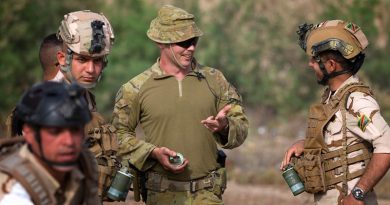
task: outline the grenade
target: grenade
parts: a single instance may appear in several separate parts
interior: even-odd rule
[[[282,175],[284,179],[287,183],[294,196],[295,196],[301,193],[305,190],[304,185],[301,180],[299,176],[290,163],[287,167],[285,167],[283,172]]]
[[[132,182],[133,176],[129,171],[127,167],[122,167],[122,169],[116,172],[116,174],[111,184],[107,194],[107,197],[115,201],[125,201],[126,198]]]
[[[169,156],[169,162],[172,164],[179,166],[183,164],[184,162],[184,158],[182,154],[180,153],[176,153],[176,156],[172,157],[173,156]]]

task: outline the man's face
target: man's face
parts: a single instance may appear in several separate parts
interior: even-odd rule
[[[320,81],[324,76],[320,68],[319,64],[314,57],[311,57],[309,61],[308,65],[315,73],[317,80],[318,81]]]
[[[81,152],[82,146],[84,139],[84,132],[83,127],[73,127],[69,128],[55,127],[41,127],[40,132],[43,156],[46,160],[57,163],[76,162]],[[36,141],[35,136],[35,130],[31,127],[27,125],[24,125],[23,130],[26,141],[31,145],[33,152],[37,155],[42,157],[42,153],[39,149],[39,145]],[[69,171],[75,167],[60,167],[62,168],[53,167],[62,171]]]
[[[92,58],[90,57],[74,53],[72,54],[71,69],[71,73],[73,77],[79,84],[90,85],[97,83],[99,77],[102,71],[104,63],[104,58],[102,57]],[[65,65],[66,57],[65,52],[61,51],[57,53],[57,58],[59,63],[64,66]],[[70,82],[72,80],[70,79],[65,79]],[[67,78],[66,74],[64,78]]]
[[[190,39],[182,42],[171,44],[165,47],[162,52],[163,52],[162,55],[165,55],[170,56],[171,61],[175,64],[181,64],[178,66],[184,69],[190,68],[192,61],[193,56],[194,56],[197,44],[198,38],[192,38]]]
[[[88,85],[96,83],[102,71],[103,67],[103,57],[96,58],[92,58],[87,56],[83,56],[78,54],[73,54],[72,64],[72,68],[71,73],[75,80],[79,83]]]

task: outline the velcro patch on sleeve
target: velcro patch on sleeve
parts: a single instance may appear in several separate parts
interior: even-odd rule
[[[359,128],[364,132],[366,128],[371,121],[371,119],[367,116],[363,114],[364,115],[362,115],[358,117],[358,121],[357,123]]]

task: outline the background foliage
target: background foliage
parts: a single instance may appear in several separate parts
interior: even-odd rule
[[[73,0],[61,1],[39,0],[0,0],[0,121],[3,122],[25,89],[41,79],[42,72],[38,61],[38,51],[42,38],[56,31],[64,14],[72,11],[86,9],[103,12],[109,19],[114,29],[116,40],[101,82],[95,90],[99,109],[108,119],[111,115],[115,94],[121,85],[154,63],[158,55],[158,48],[145,36],[150,22],[156,15],[157,9],[162,5],[168,3],[184,8],[197,16],[197,21],[205,34],[198,43],[197,56],[199,62],[222,70],[226,76],[238,89],[243,96],[245,105],[250,122],[250,135],[241,148],[228,152],[229,177],[238,176],[235,181],[247,183],[277,184],[282,182],[278,168],[284,152],[294,138],[304,137],[306,107],[318,98],[322,90],[316,83],[314,75],[307,65],[307,57],[297,44],[296,28],[302,22],[315,23],[328,19],[343,19],[354,22],[362,28],[371,43],[366,51],[366,61],[358,75],[373,88],[385,119],[390,119],[390,87],[388,86],[390,77],[389,39],[390,35],[390,0],[348,0],[344,1],[332,0],[296,0],[292,1],[278,0],[134,0]],[[388,173],[376,192],[382,197],[388,197],[388,187],[390,187],[390,176]]]
[[[315,23],[325,19],[346,19],[354,22],[362,27],[370,42],[367,52],[366,62],[359,75],[374,88],[386,119],[390,119],[390,90],[388,86],[390,58],[388,59],[390,18],[388,12],[390,8],[390,2],[385,0],[351,0],[347,1],[327,0],[320,1],[300,0],[291,1],[275,0],[223,0],[160,1],[146,0],[89,0],[79,1],[75,0],[61,1],[37,0],[1,0],[0,5],[0,98],[0,117],[3,121],[25,89],[42,78],[38,57],[38,51],[41,39],[49,33],[55,32],[64,14],[76,10],[88,9],[102,12],[110,19],[116,35],[116,41],[109,59],[109,65],[105,70],[103,79],[96,89],[99,109],[108,117],[110,116],[116,91],[125,82],[148,67],[156,60],[158,53],[156,46],[146,37],[145,33],[160,6],[168,2],[188,10],[197,15],[197,20],[205,34],[201,39],[197,52],[197,59],[204,64],[221,69],[227,77],[240,91],[244,98],[248,112],[258,114],[252,121],[253,129],[261,125],[272,126],[276,123],[285,123],[298,117],[303,120],[307,106],[316,99],[321,91],[315,82],[313,73],[307,67],[307,58],[297,45],[295,30],[300,23],[305,22]]]

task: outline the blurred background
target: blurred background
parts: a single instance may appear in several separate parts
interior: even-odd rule
[[[196,57],[203,64],[220,69],[231,83],[238,88],[244,99],[246,112],[250,120],[250,133],[246,142],[239,148],[227,151],[229,172],[228,177],[230,181],[224,199],[226,204],[236,204],[244,201],[246,205],[255,204],[281,204],[288,203],[305,204],[310,202],[310,196],[303,194],[297,197],[292,196],[282,178],[278,167],[286,149],[296,140],[304,137],[307,107],[318,99],[323,89],[316,83],[314,74],[307,66],[308,58],[297,44],[296,28],[302,22],[317,23],[326,19],[342,19],[353,22],[360,26],[369,39],[370,44],[366,52],[366,61],[359,73],[360,77],[371,86],[381,107],[381,112],[388,123],[390,118],[390,57],[390,0],[323,0],[319,1],[305,0],[176,0],[74,0],[60,1],[38,0],[0,0],[0,119],[3,123],[25,89],[41,79],[42,73],[38,58],[38,52],[41,40],[48,34],[56,32],[63,15],[71,11],[88,9],[97,12],[103,12],[110,21],[114,29],[116,40],[101,82],[95,90],[99,111],[109,119],[112,111],[115,95],[120,86],[155,62],[158,55],[158,48],[146,37],[146,31],[161,5],[170,4],[183,8],[196,16],[198,24],[205,34],[199,41]],[[384,190],[390,190],[390,175],[388,173],[376,189],[381,200],[380,204],[390,204],[390,194]],[[1,135],[4,128],[2,122]]]

